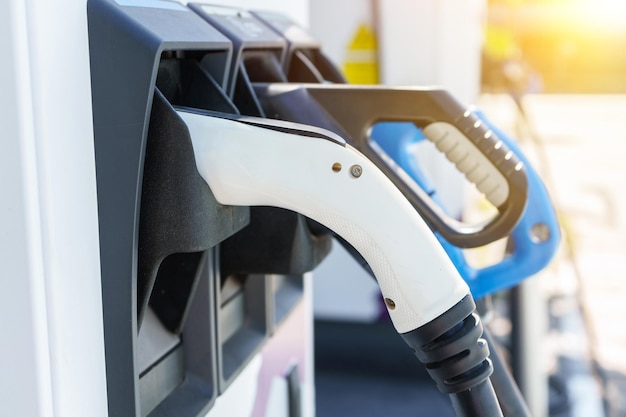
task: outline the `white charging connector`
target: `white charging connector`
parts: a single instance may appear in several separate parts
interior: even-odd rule
[[[179,114],[189,129],[199,173],[209,185],[218,202],[225,205],[274,206],[296,211],[324,225],[350,243],[370,265],[377,279],[395,328],[400,334],[411,331],[443,314],[469,293],[468,287],[422,218],[389,179],[370,161],[331,132],[326,132],[327,138],[311,137],[306,126],[283,122],[265,121],[266,126],[253,125],[240,121],[214,117],[178,110]]]

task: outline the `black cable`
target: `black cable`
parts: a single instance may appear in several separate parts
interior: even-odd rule
[[[504,361],[502,360],[498,345],[492,336],[488,328],[484,327],[483,337],[487,342],[490,348],[490,358],[493,364],[493,372],[491,379],[503,413],[507,417],[531,417],[530,411],[518,387],[510,373]]]
[[[494,389],[490,380],[486,380],[474,387],[470,390],[466,390],[455,394],[450,394],[450,398],[454,409],[458,417],[473,417],[496,416],[502,417],[504,413],[500,409],[497,402],[493,401],[484,401],[485,398],[495,398],[496,396]]]

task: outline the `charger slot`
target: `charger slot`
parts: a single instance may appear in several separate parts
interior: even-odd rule
[[[195,51],[167,51],[162,54],[159,64],[156,83],[157,87],[172,105],[182,106],[239,114],[236,108],[223,90],[227,74],[224,70],[226,63],[225,53],[213,52],[199,53]]]
[[[339,71],[336,65],[319,49],[311,49],[309,50],[302,50],[303,54],[306,55],[320,74],[325,82],[338,83],[347,83],[347,81],[343,74]]]
[[[282,65],[280,60],[282,51],[269,49],[247,49],[242,52],[242,61],[251,82],[260,82],[264,83],[281,82],[288,82],[283,70]]]
[[[254,91],[251,83],[258,82],[287,82],[287,79],[283,72],[280,59],[282,54],[281,50],[249,48],[242,51],[240,60],[235,75],[235,83],[233,93],[233,101],[236,106],[243,114],[251,116],[262,117],[266,116]]]
[[[198,280],[198,273],[202,252],[194,253],[176,253],[165,258],[159,267],[150,297],[149,304],[167,329],[175,333],[179,333],[184,323],[189,304]]]
[[[152,308],[148,308],[145,313],[144,320],[137,339],[138,361],[137,360],[140,378],[147,374],[158,362],[182,342],[179,336],[167,330],[160,322]]]
[[[185,368],[184,364],[185,360],[183,345],[178,345],[149,370],[148,372],[139,379],[139,384],[141,415],[143,417],[148,415],[183,382],[185,375]]]
[[[104,338],[106,361],[106,394],[108,413],[113,416],[194,417],[206,415],[217,397],[218,386],[215,287],[217,257],[215,246],[248,224],[249,208],[219,205],[197,170],[188,130],[171,104],[237,113],[223,89],[230,88],[233,51],[232,42],[184,6],[162,7],[167,2],[130,2],[89,0],[85,9],[88,19],[90,72],[97,188]]]
[[[274,300],[273,319],[274,326],[278,326],[289,314],[301,299],[304,291],[303,276],[301,275],[271,275],[272,291]]]
[[[295,50],[291,57],[287,71],[289,82],[316,83],[324,83],[324,77],[316,67],[311,56],[310,57],[309,51]]]
[[[228,386],[258,350],[267,338],[268,330],[268,311],[269,282],[264,275],[252,274],[232,274],[222,277],[219,290],[218,333],[219,346],[218,355],[218,360],[221,370],[221,393]]]
[[[222,327],[222,331],[220,335],[220,342],[222,343],[230,338],[239,329],[243,327],[245,319],[245,299],[243,287],[244,278],[236,275],[229,275],[226,279],[222,286],[221,318],[220,323]]]
[[[163,321],[163,315],[159,316],[155,313],[154,293],[150,305],[145,311],[143,321],[137,339],[137,361],[139,377],[138,386],[141,416],[196,416],[203,409],[205,414],[210,408],[217,391],[215,358],[214,317],[213,313],[214,305],[213,286],[215,261],[214,248],[203,252],[171,255],[167,262],[168,278],[174,278],[168,273],[175,271],[186,270],[190,278],[181,282],[180,294],[172,296],[162,295],[161,314],[165,306],[176,312],[184,311],[184,318],[178,322],[176,331],[167,328],[167,320]],[[165,290],[174,290],[178,281],[170,279],[163,281],[163,263],[154,287],[156,293]],[[177,410],[174,415],[171,410]]]

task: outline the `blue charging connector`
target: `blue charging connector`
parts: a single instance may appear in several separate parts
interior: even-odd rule
[[[540,177],[514,139],[510,137],[491,123],[482,112],[476,111],[476,115],[512,150],[525,165],[527,171],[528,187],[528,200],[526,208],[520,220],[511,233],[512,252],[508,254],[498,263],[482,268],[475,268],[469,264],[462,250],[445,240],[439,233],[435,234],[458,270],[468,284],[475,299],[512,287],[546,267],[555,255],[560,241],[560,232],[556,212],[547,190]],[[374,125],[370,136],[413,180],[439,204],[435,189],[430,183],[412,152],[412,148],[425,138],[420,129],[410,122],[385,122]]]

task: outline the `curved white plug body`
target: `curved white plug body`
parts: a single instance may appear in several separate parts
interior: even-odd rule
[[[254,126],[233,120],[212,117],[178,110],[179,114],[187,125],[190,132],[198,171],[210,187],[218,202],[225,205],[274,206],[296,211],[326,226],[350,243],[367,261],[376,276],[384,298],[393,301],[386,304],[396,330],[400,333],[406,333],[427,323],[448,310],[469,293],[469,289],[425,222],[401,193],[377,167],[352,147],[317,137],[304,136],[308,131],[307,126],[289,124],[301,128],[303,135]]]

